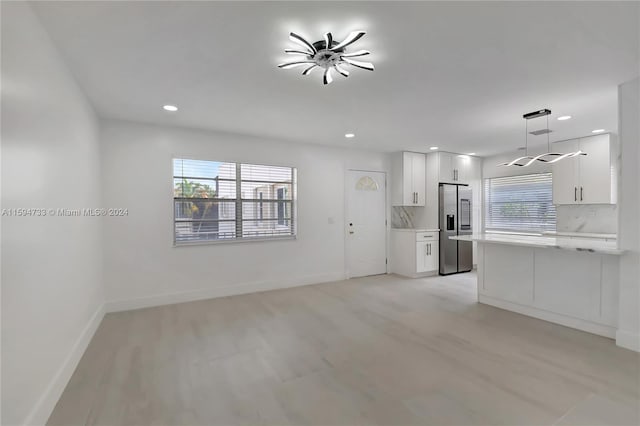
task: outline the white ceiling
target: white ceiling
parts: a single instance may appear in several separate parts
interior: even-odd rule
[[[617,130],[617,85],[639,74],[639,3],[600,2],[534,3],[447,2],[409,3],[375,2],[44,2],[33,3],[36,11],[101,117],[210,129],[320,144],[349,145],[388,151],[406,149],[426,152],[432,144],[449,151],[486,155],[511,150],[524,144],[524,113],[546,107],[552,109],[552,141],[585,135],[597,128]],[[279,70],[276,65],[288,57],[281,52],[292,45],[286,37],[291,30],[317,41],[329,30],[337,41],[356,28],[369,32],[352,47],[371,50],[370,60],[377,66],[374,72],[354,69],[348,80],[336,75],[334,83],[323,87],[318,70],[308,77],[300,76],[301,69]],[[180,111],[172,114],[160,109],[164,103],[178,104]],[[561,122],[554,118],[568,113],[574,119]],[[530,143],[547,142],[544,136],[529,138]],[[357,133],[355,139],[344,139],[345,132]]]

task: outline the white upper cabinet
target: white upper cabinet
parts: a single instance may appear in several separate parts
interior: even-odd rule
[[[439,183],[448,183],[469,184],[476,179],[476,177],[478,170],[476,170],[477,162],[475,158],[470,156],[444,152],[439,152],[433,155],[438,155],[439,175]]]
[[[599,135],[555,143],[552,150],[563,153],[581,150],[588,155],[564,159],[552,165],[553,179],[553,204],[615,204],[617,199],[616,176],[616,155],[615,146],[609,134]]]
[[[580,202],[587,204],[615,204],[617,196],[617,188],[611,183],[615,182],[613,174],[617,167],[612,167],[616,159],[612,157],[612,151],[609,135],[600,135],[580,139],[580,149],[586,153],[586,156],[580,156],[580,191],[579,198]]]
[[[424,206],[425,202],[426,168],[426,158],[424,154],[416,153],[404,153],[406,154],[410,154],[412,165],[412,188],[416,195],[416,206]]]
[[[444,183],[456,183],[457,171],[456,169],[457,163],[455,160],[457,154],[448,153],[444,152],[440,152],[434,155],[438,155],[439,173],[439,182]]]
[[[557,163],[553,163],[552,168],[553,204],[573,204],[578,202],[578,198],[579,162],[579,157],[573,157],[564,159]],[[560,142],[553,144],[552,151],[561,153],[574,152],[579,149],[579,139]]]
[[[392,204],[395,206],[425,206],[425,178],[426,160],[424,154],[411,152],[401,152],[394,155],[392,167]]]

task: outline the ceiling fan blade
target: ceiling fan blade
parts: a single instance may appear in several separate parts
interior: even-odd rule
[[[278,67],[284,69],[289,69],[298,66],[306,64],[311,64],[315,62],[311,61],[297,61],[295,62],[291,62],[279,64]]]
[[[305,69],[302,73],[302,75],[307,75],[318,65],[313,65]]]
[[[328,32],[326,33],[325,33],[324,37],[326,45],[326,49],[330,49],[333,43],[332,33]]]
[[[308,49],[316,55],[317,51],[313,45],[311,44],[305,39],[299,35],[292,32],[291,32],[289,36],[289,39],[294,42]]]
[[[358,61],[352,60],[348,58],[344,58],[344,61],[354,66],[364,69],[372,71],[374,70],[374,65],[371,63]]]
[[[323,79],[324,85],[332,83],[333,79],[330,72],[331,70],[331,68],[327,68],[324,73]]]
[[[349,34],[346,39],[345,39],[334,47],[330,48],[330,50],[335,51],[351,44],[359,39],[366,34],[366,33],[367,32],[359,30],[361,31],[354,31]]]
[[[356,57],[368,55],[370,54],[370,52],[366,50],[360,50],[350,53],[343,54],[340,56],[345,57]]]
[[[336,70],[338,72],[345,77],[347,77],[349,76],[349,72],[341,67],[337,64],[335,64],[334,67]]]
[[[290,54],[300,54],[308,56],[312,56],[314,54],[310,51],[306,51],[291,49],[285,49],[285,53]]]

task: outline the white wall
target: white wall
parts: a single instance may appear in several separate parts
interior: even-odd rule
[[[2,223],[2,424],[42,424],[47,419],[101,317],[103,297],[101,281],[101,227],[99,219],[79,217],[5,217]],[[100,203],[99,154],[97,122],[92,109],[70,75],[48,37],[27,4],[22,2],[2,2],[2,208],[69,208],[98,207]]]
[[[621,182],[619,196],[620,210],[620,222],[619,245],[628,252],[621,257],[620,266],[619,312],[616,340],[618,345],[640,352],[640,225],[638,219],[640,215],[640,175],[637,170],[640,160],[640,78],[619,86],[619,132],[621,156]]]
[[[102,125],[102,166],[104,173],[104,202],[108,207],[128,208],[128,217],[108,218],[105,222],[105,285],[109,309],[115,310],[303,284],[342,279],[345,273],[344,184],[345,168],[388,171],[388,159],[386,154],[352,149],[342,149],[274,141],[236,135],[106,120]],[[171,161],[173,157],[291,166],[298,167],[298,236],[295,240],[172,247],[173,210],[172,203],[173,190]],[[366,140],[346,143],[366,146]]]

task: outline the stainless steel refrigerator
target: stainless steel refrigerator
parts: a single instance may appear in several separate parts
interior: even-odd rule
[[[439,183],[439,226],[440,230],[439,253],[439,275],[446,275],[471,271],[473,266],[472,251],[472,242],[453,240],[448,237],[472,234],[472,190],[468,185],[448,184]]]

